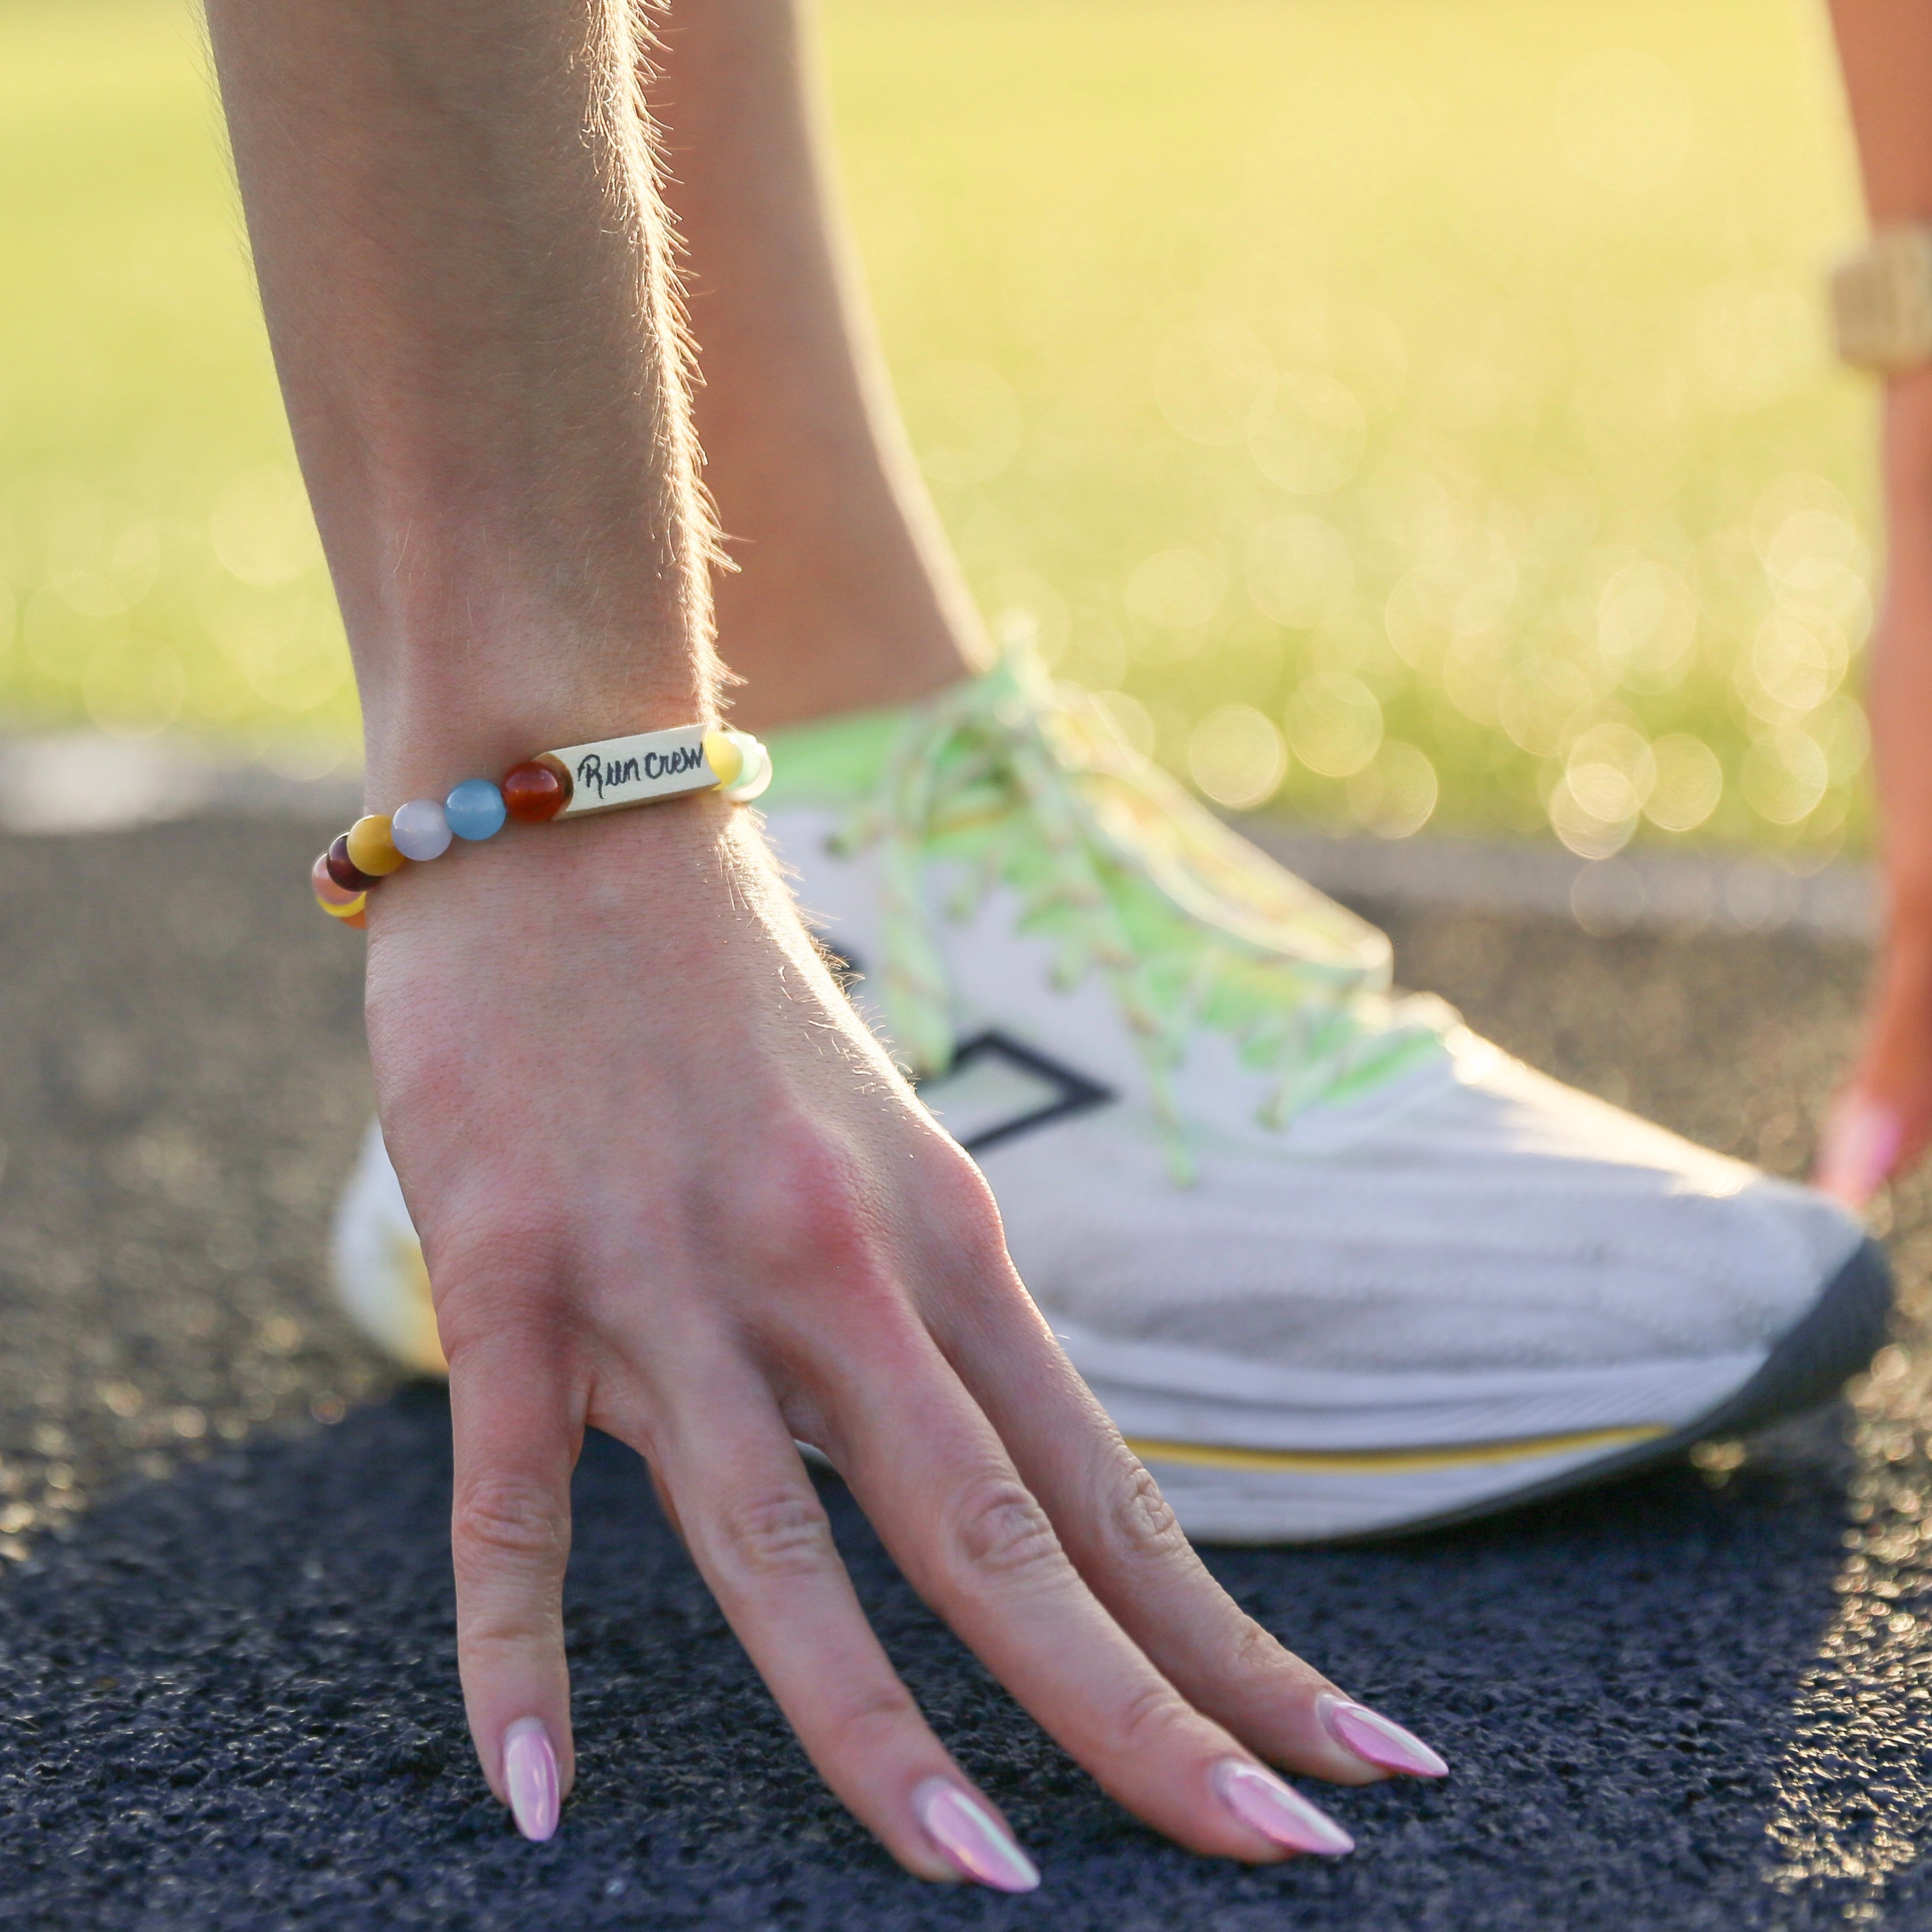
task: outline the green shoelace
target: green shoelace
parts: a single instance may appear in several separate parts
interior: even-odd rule
[[[1243,1065],[1273,1076],[1259,1120],[1278,1130],[1309,1106],[1360,1098],[1441,1054],[1454,1016],[1437,1001],[1391,994],[1392,950],[1382,934],[1277,867],[1125,744],[1100,706],[1049,681],[1028,650],[1009,650],[994,669],[907,712],[869,791],[851,809],[835,842],[848,854],[877,848],[883,874],[883,946],[878,983],[892,1041],[916,1076],[944,1072],[957,1048],[956,1002],[938,936],[938,917],[965,920],[1000,886],[1019,898],[1022,928],[1052,940],[1055,984],[1070,989],[1094,974],[1104,978],[1138,1050],[1171,1169],[1184,1184],[1194,1174],[1190,1134],[1176,1103],[1174,1078],[1193,1032],[1206,1028],[1234,1040]],[[932,889],[948,882],[937,912]]]

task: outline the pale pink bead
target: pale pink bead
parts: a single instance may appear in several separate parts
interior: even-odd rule
[[[410,860],[424,862],[440,856],[451,844],[452,836],[444,805],[440,801],[425,798],[412,800],[398,808],[391,821],[391,837],[398,850]]]

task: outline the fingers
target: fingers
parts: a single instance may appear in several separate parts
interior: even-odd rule
[[[1862,1208],[1888,1178],[1918,1157],[1932,1128],[1932,931],[1922,932],[1916,920],[1895,925],[1887,940],[1859,1069],[1851,1084],[1834,1101],[1823,1127],[1814,1174],[1815,1184],[1855,1210]]]
[[[836,1351],[838,1386],[828,1400],[835,1458],[908,1578],[1046,1729],[1115,1797],[1155,1827],[1197,1851],[1258,1862],[1277,1859],[1287,1850],[1341,1852],[1352,1844],[1340,1827],[1259,1766],[1226,1730],[1190,1705],[1096,1598],[1064,1550],[1047,1513],[1022,1483],[993,1430],[922,1330],[887,1337],[874,1328]]]
[[[1833,1102],[1822,1130],[1814,1175],[1814,1184],[1855,1213],[1862,1210],[1897,1168],[1905,1138],[1904,1124],[1898,1106],[1856,1088],[1840,1094]]]
[[[504,1326],[449,1347],[455,1471],[452,1525],[460,1671],[472,1736],[492,1792],[508,1806],[524,1836],[542,1840],[552,1835],[574,1772],[562,1620],[562,1589],[570,1540],[570,1477],[581,1444],[583,1402],[562,1366],[524,1327]]]
[[[958,1338],[958,1369],[1011,1454],[1019,1473],[1047,1510],[1072,1562],[1100,1600],[1164,1676],[1197,1708],[1222,1724],[1260,1755],[1294,1771],[1351,1785],[1371,1782],[1394,1772],[1436,1778],[1448,1768],[1438,1754],[1389,1720],[1355,1703],[1240,1610],[1202,1564],[1146,1468],[1132,1454],[1019,1290],[1020,1298],[980,1297],[971,1328]]]
[[[958,1768],[927,1725],[867,1622],[836,1548],[825,1511],[763,1378],[742,1361],[720,1360],[701,1373],[688,1355],[680,1362],[679,1414],[654,1430],[652,1472],[690,1553],[814,1764],[836,1794],[910,1870],[932,1880],[974,1879],[1005,1892],[1032,1890],[1039,1877],[996,1810]]]

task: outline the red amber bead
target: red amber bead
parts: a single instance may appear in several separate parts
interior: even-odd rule
[[[329,878],[339,886],[351,895],[368,890],[378,881],[363,872],[348,857],[347,834],[340,835],[332,844],[322,862]]]
[[[507,812],[512,818],[526,823],[544,823],[556,816],[569,802],[574,789],[570,774],[562,763],[548,753],[513,767],[502,779],[500,788]]]

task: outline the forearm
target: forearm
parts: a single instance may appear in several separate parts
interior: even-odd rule
[[[1892,854],[1894,916],[1932,916],[1932,904],[1918,904],[1932,890],[1932,783],[1921,752],[1924,722],[1932,712],[1932,370],[1921,367],[1888,378],[1883,406],[1882,474],[1888,538],[1885,605],[1874,640],[1868,683],[1887,842]],[[1932,9],[1922,0],[1832,0],[1832,10],[1870,218],[1876,226],[1932,220]]]
[[[1884,505],[1888,539],[1883,594],[1866,678],[1887,897],[1886,928],[1859,1065],[1824,1126],[1816,1177],[1820,1186],[1860,1208],[1898,1164],[1918,1157],[1932,1118],[1932,770],[1923,753],[1932,712],[1932,369],[1920,365],[1888,374],[1882,405]],[[1932,222],[1932,9],[1922,0],[1830,0],[1870,218],[1876,228]]]
[[[1869,213],[1875,224],[1932,218],[1932,11],[1922,0],[1831,0],[1830,11],[1840,56]]]
[[[623,0],[208,0],[212,38],[268,322],[298,448],[341,602],[364,704],[372,790],[385,801],[500,768],[540,746],[690,720],[710,705],[706,526],[698,502],[668,241],[633,82],[636,50]]]
[[[1932,8],[1922,0],[1832,0],[1830,6],[1870,220],[1876,226],[1932,220]],[[1885,482],[1896,552],[1898,519],[1932,518],[1932,376],[1922,369],[1893,377],[1888,384],[1886,413]]]

